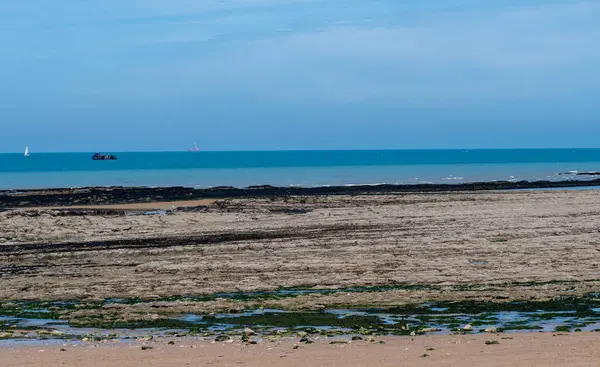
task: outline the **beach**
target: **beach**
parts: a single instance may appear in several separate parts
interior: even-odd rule
[[[0,361],[4,367],[65,366],[164,366],[208,365],[217,366],[399,366],[455,366],[460,365],[490,367],[501,366],[545,367],[550,366],[597,366],[600,361],[600,352],[597,335],[589,333],[572,334],[528,333],[508,336],[444,336],[380,338],[375,342],[357,341],[341,344],[330,344],[332,340],[324,340],[308,345],[292,340],[286,340],[248,345],[240,342],[224,343],[201,342],[194,340],[163,340],[125,344],[39,345],[32,347],[0,348]],[[495,340],[499,344],[485,344]],[[153,348],[143,350],[142,346]]]
[[[480,365],[592,365],[600,359],[591,344],[599,342],[600,318],[598,300],[598,220],[600,197],[597,190],[505,191],[340,194],[242,197],[131,203],[100,202],[96,205],[35,206],[35,202],[0,212],[0,265],[2,280],[0,311],[13,322],[4,338],[24,341],[59,339],[60,344],[89,339],[99,344],[60,348],[61,344],[45,347],[14,344],[0,348],[2,365],[36,365],[61,361],[71,365],[88,365],[103,355],[103,365],[142,365],[185,364],[201,347],[203,363],[221,365],[298,365],[310,357],[313,365],[403,365],[455,365],[458,361]],[[335,338],[349,340],[352,335],[384,341],[385,345],[372,342],[330,345]],[[129,343],[142,336],[164,341],[145,351]],[[241,342],[242,328],[249,326],[257,330],[257,346]],[[21,320],[29,318],[51,318],[36,331]],[[165,330],[175,330],[181,340],[168,346]],[[214,315],[226,319],[230,328],[214,329]],[[197,346],[180,355],[179,343]],[[315,343],[293,348],[304,336]],[[263,337],[278,345],[266,352]],[[423,352],[424,345],[434,345],[436,352]],[[499,341],[501,345],[485,345],[490,338]],[[213,343],[221,337],[234,344]],[[122,344],[111,343],[114,338],[127,341]],[[101,351],[110,347],[110,357]],[[352,310],[374,310],[371,314]]]

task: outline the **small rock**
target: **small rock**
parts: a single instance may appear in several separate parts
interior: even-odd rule
[[[412,331],[410,334],[410,336],[416,336],[416,332]]]
[[[166,344],[170,345],[174,345],[176,343],[174,341],[170,341]]]
[[[138,339],[140,341],[149,341],[153,340],[153,336],[151,335],[147,335],[149,336],[145,336]]]
[[[215,341],[218,342],[223,342],[231,340],[231,338],[230,336],[223,334],[219,334],[221,335],[216,336]]]
[[[330,344],[349,344],[349,341],[345,340],[334,340],[329,343]]]
[[[294,345],[293,349],[299,349],[299,346],[298,345]]]
[[[300,337],[305,337],[309,334],[308,333],[304,331],[301,331],[296,334]]]
[[[66,350],[67,349],[61,348],[60,351],[65,352]]]
[[[363,340],[363,338],[359,336],[354,336],[353,335],[352,340],[355,341]]]
[[[11,338],[13,335],[13,333],[7,332],[0,332],[0,339]]]
[[[89,342],[92,340],[86,337],[85,337],[81,339],[83,343],[84,342]]]
[[[243,331],[243,333],[249,336],[254,335],[255,333],[252,329],[248,328],[245,328]]]
[[[437,328],[436,328],[425,328],[420,331],[425,332],[436,332],[441,330]]]
[[[484,332],[491,333],[495,333],[497,332],[497,328],[495,327],[489,327],[485,329]]]
[[[141,345],[141,350],[149,350],[153,349],[153,347],[144,345],[142,347]]]
[[[463,329],[465,331],[472,331],[473,329],[472,325],[468,324],[464,326]]]
[[[54,336],[61,336],[65,335],[65,333],[61,331],[57,330],[54,330],[50,333]]]

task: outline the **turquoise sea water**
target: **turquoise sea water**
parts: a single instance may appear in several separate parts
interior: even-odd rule
[[[569,171],[589,171],[600,170],[600,149],[521,149],[517,150],[408,150],[334,151],[263,151],[241,152],[134,152],[124,153],[102,152],[118,155],[117,161],[93,161],[90,153],[33,153],[28,157],[18,154],[0,154],[0,189],[11,189],[53,187],[110,186],[114,185],[131,186],[176,186],[206,187],[223,185],[241,187],[264,184],[279,186],[297,185],[302,186],[366,184],[452,183],[501,180],[562,180],[575,178],[570,174],[560,174]]]

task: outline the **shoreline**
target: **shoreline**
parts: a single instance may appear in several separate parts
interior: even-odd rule
[[[0,190],[0,209],[47,207],[100,207],[108,205],[129,205],[142,203],[181,202],[201,200],[259,198],[299,196],[317,196],[409,194],[502,191],[537,189],[552,189],[600,186],[600,178],[591,180],[543,181],[497,181],[451,184],[387,184],[299,187],[282,187],[262,185],[239,188],[228,186],[219,186],[208,188],[195,188],[180,186],[163,187],[123,186],[67,188],[24,189]]]

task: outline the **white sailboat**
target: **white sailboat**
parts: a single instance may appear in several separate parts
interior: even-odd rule
[[[29,150],[27,145],[25,149],[24,156],[26,157],[30,156]]]
[[[194,147],[187,150],[190,152],[199,152],[199,149],[196,142],[194,142]]]

